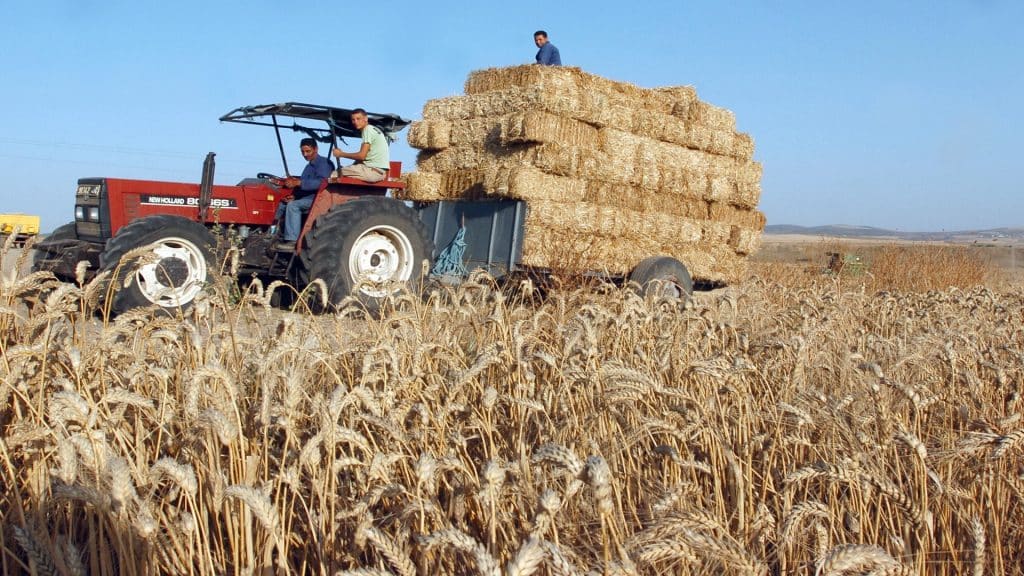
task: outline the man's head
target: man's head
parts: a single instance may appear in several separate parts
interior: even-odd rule
[[[355,129],[361,131],[367,126],[368,122],[367,114],[365,110],[361,108],[357,108],[352,111],[350,119]]]
[[[311,162],[316,158],[318,151],[318,146],[316,140],[312,138],[303,138],[300,142],[300,149],[303,156],[306,160]]]
[[[548,43],[548,35],[546,31],[542,30],[537,30],[534,34],[535,45],[539,48],[543,47],[544,45]]]

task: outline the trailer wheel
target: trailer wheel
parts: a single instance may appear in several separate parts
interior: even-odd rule
[[[310,281],[322,280],[327,286],[327,300],[331,308],[338,306],[345,297],[354,294],[371,313],[377,312],[385,298],[404,288],[414,290],[419,288],[422,262],[430,258],[434,248],[426,229],[415,212],[400,201],[379,197],[363,197],[335,206],[316,221],[310,233],[306,236]]]
[[[174,312],[188,307],[200,293],[211,276],[215,240],[206,226],[178,216],[158,215],[134,220],[122,228],[107,242],[105,250],[100,257],[101,270],[111,272],[110,280],[113,290],[112,311],[121,313],[134,308],[154,305],[168,312]],[[140,248],[147,248],[143,253],[124,258],[127,253]]]
[[[630,274],[629,281],[638,285],[643,296],[657,294],[685,299],[692,295],[693,289],[692,279],[686,267],[676,259],[668,256],[648,257],[639,263]]]
[[[45,271],[51,272],[62,281],[74,281],[74,277],[67,277],[59,272],[64,259],[64,251],[57,247],[49,248],[45,245],[52,241],[58,241],[77,240],[76,223],[72,221],[57,228],[43,239],[41,243],[34,246],[32,272]]]

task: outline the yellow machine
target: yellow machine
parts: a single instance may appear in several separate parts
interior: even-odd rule
[[[40,229],[40,216],[21,214],[0,214],[0,235],[4,241],[17,230],[17,235],[14,242],[19,245],[24,243],[28,238],[37,235]]]

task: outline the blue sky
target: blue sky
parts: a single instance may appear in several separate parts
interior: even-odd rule
[[[0,29],[0,172],[6,176],[0,212],[39,213],[47,230],[72,219],[74,189],[78,177],[105,176],[198,182],[204,154],[217,151],[217,184],[230,184],[261,171],[282,172],[272,131],[218,122],[217,117],[240,105],[300,101],[397,113],[416,120],[428,99],[461,93],[466,74],[475,69],[533,61],[532,31],[546,28],[566,64],[644,87],[693,84],[702,100],[734,110],[740,129],[756,139],[756,159],[764,164],[761,208],[775,224],[852,224],[918,231],[1024,226],[1024,186],[1019,176],[1024,110],[1024,2],[1019,0],[795,1],[701,1],[496,3],[426,1],[368,3],[251,1],[42,0],[5,3]],[[392,156],[413,167],[415,155],[402,138]],[[301,166],[296,135],[285,141],[291,167]]]

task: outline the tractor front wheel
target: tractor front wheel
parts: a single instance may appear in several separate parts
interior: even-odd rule
[[[35,252],[33,256],[32,270],[36,272],[41,271],[50,271],[62,281],[74,282],[75,278],[67,275],[64,271],[67,257],[66,250],[61,247],[61,242],[78,241],[75,222],[71,221],[57,228],[43,239],[40,243],[34,246]]]
[[[105,250],[100,257],[101,270],[111,272],[112,310],[118,314],[134,308],[154,305],[170,313],[190,306],[209,280],[214,261],[215,239],[206,227],[196,222],[176,216],[159,215],[134,220],[122,228],[107,242]]]

